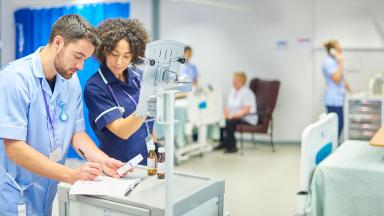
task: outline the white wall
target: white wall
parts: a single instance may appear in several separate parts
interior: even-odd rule
[[[292,0],[288,2],[283,0],[261,0],[257,1],[245,0],[226,0],[221,2],[256,8],[256,12],[248,12],[179,1],[161,0],[160,23],[160,39],[175,39],[190,45],[194,48],[194,56],[192,61],[196,63],[200,72],[200,79],[203,84],[212,83],[221,87],[225,96],[230,91],[232,71],[241,69],[245,70],[249,77],[259,77],[269,79],[279,79],[282,83],[278,102],[275,113],[275,125],[276,139],[280,141],[295,141],[299,140],[304,127],[316,119],[319,114],[324,111],[322,97],[325,88],[324,81],[320,68],[324,55],[321,45],[324,40],[331,38],[339,38],[342,44],[350,48],[358,48],[351,51],[345,51],[346,58],[358,62],[359,71],[347,71],[346,75],[350,81],[355,91],[366,90],[371,73],[384,70],[384,53],[377,48],[383,47],[383,39],[366,10],[371,11],[378,23],[378,27],[384,28],[384,16],[381,11],[384,7],[384,1],[378,0],[342,0],[338,1],[326,0]],[[1,33],[4,45],[2,63],[14,60],[14,40],[13,11],[17,8],[31,4],[35,6],[52,5],[51,0],[22,1],[24,0],[6,1],[2,0]],[[139,19],[144,23],[148,30],[152,30],[152,0],[131,0],[132,16]],[[307,47],[300,47],[297,42],[297,38],[311,38],[316,49],[312,51],[311,44]],[[283,52],[276,52],[276,40],[285,40],[289,43],[287,50]],[[71,3],[64,0],[60,0],[54,4]],[[369,2],[368,8],[362,3]]]
[[[296,38],[311,37],[311,2],[306,0],[292,0],[289,5],[283,0],[268,0],[247,3],[256,7],[257,13],[239,11],[182,2],[176,2],[163,0],[161,10],[161,38],[179,40],[194,47],[194,56],[192,61],[196,63],[200,73],[200,79],[202,83],[212,83],[218,85],[223,89],[224,95],[227,95],[231,87],[232,74],[234,70],[242,69],[246,71],[249,77],[259,77],[267,79],[278,79],[282,82],[275,114],[275,125],[276,139],[286,141],[299,140],[302,129],[312,120],[313,87],[312,59],[310,49],[299,48],[296,44]],[[276,52],[275,41],[282,39],[289,42],[287,51],[282,53]]]
[[[320,48],[323,42],[329,39],[337,38],[345,49],[344,54],[346,61],[346,67],[345,76],[350,83],[354,92],[356,93],[368,90],[368,85],[370,77],[377,72],[384,72],[384,35],[380,35],[384,28],[384,15],[382,11],[384,8],[384,1],[376,0],[359,1],[341,0],[337,1],[327,0],[316,1],[315,22],[316,47],[315,56],[315,80],[314,85],[316,90],[314,96],[320,99],[315,102],[314,112],[317,113],[324,111],[321,99],[325,90],[325,85],[321,67],[322,62],[325,56],[324,50]],[[377,27],[372,21],[377,20]]]
[[[384,31],[384,16],[382,12],[384,8],[384,1],[376,0],[340,0],[336,1],[328,0],[317,0],[315,3],[315,7],[314,19],[315,17],[316,46],[321,46],[324,41],[330,38],[337,38],[342,42],[344,47],[355,48],[384,48],[384,35],[380,35],[380,31]],[[377,21],[377,26],[375,25],[375,21]]]
[[[131,12],[130,17],[133,18],[139,19],[142,22],[149,33],[151,36],[152,34],[152,0],[131,0]]]
[[[354,50],[345,52],[346,59],[352,67],[359,68],[354,71],[346,71],[346,75],[353,87],[354,91],[366,90],[371,74],[384,69],[383,35],[379,35],[384,26],[384,17],[381,12],[384,7],[384,2],[379,0],[355,1],[345,0],[336,1],[328,0],[295,0],[287,2],[282,0],[238,1],[223,1],[227,3],[256,8],[256,13],[233,10],[185,2],[178,2],[167,0],[163,0],[161,10],[161,38],[179,40],[194,47],[194,61],[200,70],[202,83],[211,83],[221,86],[226,96],[230,88],[231,77],[233,70],[244,69],[250,77],[257,77],[281,80],[282,84],[275,115],[275,125],[276,139],[280,141],[296,141],[300,139],[302,131],[306,125],[316,120],[319,114],[325,111],[322,101],[323,94],[325,87],[324,80],[321,70],[321,64],[325,54],[321,46],[324,41],[333,38],[338,38],[343,45]],[[276,40],[288,40],[288,47],[286,52],[276,52]],[[312,43],[303,47],[296,41],[300,38],[311,38]],[[377,21],[376,26],[372,22],[372,17]]]

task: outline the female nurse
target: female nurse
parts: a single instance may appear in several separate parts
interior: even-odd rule
[[[324,97],[324,102],[328,113],[333,112],[337,114],[338,118],[338,133],[340,137],[343,127],[343,107],[345,96],[345,90],[351,92],[351,88],[349,84],[345,78],[344,71],[344,59],[342,50],[340,45],[337,40],[330,40],[324,44],[326,50],[328,54],[323,63],[322,68],[323,73],[326,81],[327,87]]]
[[[102,44],[96,49],[96,56],[100,64],[100,69],[86,82],[84,93],[84,99],[89,111],[89,120],[92,128],[100,142],[100,149],[110,156],[123,161],[128,161],[140,153],[145,159],[147,155],[146,139],[150,142],[152,137],[153,121],[147,120],[142,116],[135,116],[134,112],[138,104],[141,84],[142,72],[136,66],[140,59],[140,57],[144,55],[145,47],[148,41],[148,35],[142,23],[135,19],[127,19],[117,18],[115,19],[108,19],[101,23],[97,28],[97,32]],[[144,159],[141,164],[147,164]]]

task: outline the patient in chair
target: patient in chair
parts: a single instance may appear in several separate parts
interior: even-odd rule
[[[214,150],[225,149],[225,153],[234,153],[238,151],[236,144],[235,134],[236,126],[240,123],[244,122],[252,125],[256,125],[258,121],[258,115],[246,115],[252,113],[256,113],[256,98],[253,92],[246,86],[245,87],[247,77],[243,71],[238,71],[234,73],[232,82],[233,88],[229,94],[227,104],[224,110],[225,123],[225,127],[220,129],[220,144]]]

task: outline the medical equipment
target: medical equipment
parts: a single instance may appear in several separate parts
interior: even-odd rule
[[[175,93],[181,91],[187,91],[192,89],[191,84],[186,77],[178,74],[180,63],[185,63],[185,59],[182,57],[184,49],[184,45],[180,42],[168,40],[159,40],[147,44],[145,54],[145,58],[142,58],[145,64],[145,68],[142,79],[139,100],[135,113],[139,116],[146,114],[148,111],[148,101],[156,95],[156,119],[160,125],[164,125],[165,132],[166,163],[165,172],[170,174],[173,173],[174,159],[174,107]],[[168,216],[173,216],[173,182],[172,175],[166,175],[165,182],[166,187],[165,196],[165,214]]]
[[[192,87],[188,77],[184,75],[178,75],[180,64],[185,63],[185,59],[182,57],[183,53],[184,45],[178,42],[169,40],[161,40],[159,41],[152,42],[147,45],[145,53],[145,58],[141,58],[145,66],[141,84],[142,86],[140,93],[138,105],[135,113],[139,116],[148,113],[148,101],[155,96],[159,97],[163,92],[172,90],[185,91],[191,91]],[[157,105],[157,111],[163,107]]]
[[[360,94],[347,95],[346,102],[344,108],[344,117],[345,121],[344,123],[345,127],[344,132],[344,140],[370,140],[376,132],[381,126],[384,122],[384,101],[382,97],[374,96],[369,96],[365,93]]]
[[[300,182],[299,191],[297,194],[298,203],[297,210],[297,215],[303,216],[307,214],[306,208],[308,204],[308,192],[314,171],[317,165],[328,156],[337,148],[338,144],[338,119],[336,113],[331,113],[326,115],[322,115],[317,122],[306,127],[302,133],[301,150],[300,175]]]
[[[199,87],[195,88],[192,92],[187,95],[188,106],[187,111],[187,117],[188,121],[186,124],[186,129],[185,133],[190,137],[192,135],[192,131],[193,127],[198,127],[198,138],[197,143],[194,143],[183,146],[176,150],[176,159],[177,163],[187,160],[191,157],[197,155],[202,155],[203,153],[211,151],[212,149],[211,145],[208,144],[207,139],[207,125],[218,124],[223,120],[222,110],[223,110],[221,91],[217,88],[219,87],[208,85],[210,86]]]
[[[375,73],[371,78],[369,82],[370,95],[373,96],[384,96],[384,72],[378,72],[380,73]]]
[[[188,96],[188,104],[190,105],[188,111],[188,120],[195,126],[206,125],[215,123],[220,122],[223,118],[222,110],[223,110],[221,90],[217,86],[207,85],[209,86],[199,87],[193,90]]]

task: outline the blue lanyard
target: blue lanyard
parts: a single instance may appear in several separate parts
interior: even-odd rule
[[[138,85],[134,79],[133,82],[138,89],[140,89],[140,81]]]
[[[113,99],[119,108],[120,107],[121,107],[114,92],[112,88],[108,82],[105,78],[99,67],[99,69],[98,71],[103,80],[108,87],[109,91],[111,94]],[[138,104],[130,94],[129,94],[118,84],[122,91],[132,100],[136,107],[137,107]],[[146,128],[147,134],[148,137],[150,134],[148,123],[145,121]],[[140,81],[138,85],[135,81],[134,79],[133,81],[134,83],[137,88],[140,89]],[[124,112],[123,110],[123,112],[122,115]]]
[[[42,80],[40,83],[41,85],[41,89],[44,100],[45,108],[48,118],[50,125],[52,129],[53,135],[53,139],[55,139],[54,122],[52,119],[50,112],[49,106],[47,100],[46,96],[43,90],[42,84]],[[52,146],[53,145],[53,141],[51,141],[51,150],[52,151],[54,146]]]
[[[114,100],[118,106],[119,107],[121,107],[120,104],[119,104],[117,99],[112,89],[109,84],[109,82],[107,85],[110,92]]]

